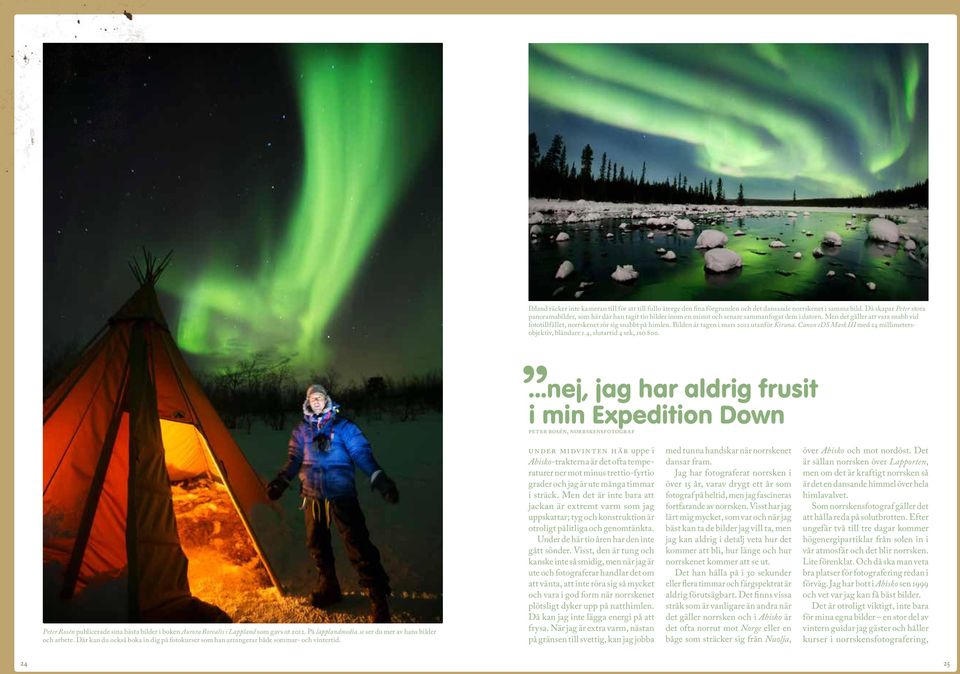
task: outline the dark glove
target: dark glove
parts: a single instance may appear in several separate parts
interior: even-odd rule
[[[399,502],[399,493],[396,485],[393,480],[388,477],[385,472],[381,471],[372,482],[371,487],[379,491],[381,495],[388,503],[395,504]]]
[[[279,475],[269,483],[268,483],[266,492],[269,499],[273,501],[278,500],[289,486],[289,481],[281,475]]]

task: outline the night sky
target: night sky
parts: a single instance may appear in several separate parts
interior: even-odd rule
[[[602,152],[639,178],[642,164],[646,160],[648,179],[659,180],[683,173],[692,185],[722,176],[730,197],[741,182],[748,198],[790,198],[795,189],[798,198],[844,197],[911,185],[928,177],[927,113],[928,65],[926,45],[696,44],[607,45],[539,45],[529,47],[530,131],[536,133],[543,153],[555,133],[562,135],[579,172],[580,151],[588,142],[594,150],[594,175],[598,174]]]
[[[127,264],[144,246],[158,257],[173,249],[172,261],[158,283],[160,300],[177,343],[195,367],[214,369],[261,352],[273,357],[291,357],[298,380],[334,367],[345,378],[420,374],[441,369],[442,253],[442,53],[440,45],[46,45],[44,49],[44,350],[51,355],[72,342],[82,346],[137,287]]]

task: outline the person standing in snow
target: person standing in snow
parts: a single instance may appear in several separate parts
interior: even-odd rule
[[[368,440],[354,423],[338,415],[339,407],[321,384],[313,384],[307,389],[303,409],[304,418],[294,429],[289,442],[287,463],[267,487],[267,496],[275,501],[284,493],[293,477],[299,473],[305,515],[307,546],[318,568],[317,586],[311,595],[311,604],[318,608],[324,608],[342,600],[342,593],[336,574],[330,532],[331,523],[335,522],[342,538],[349,559],[359,575],[359,582],[371,599],[371,622],[390,622],[390,612],[387,599],[390,593],[389,579],[381,563],[379,551],[371,542],[357,496],[355,481],[355,466],[367,475],[372,489],[376,489],[388,503],[396,504],[400,498],[397,487],[375,460]]]

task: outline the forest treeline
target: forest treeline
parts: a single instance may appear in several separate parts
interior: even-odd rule
[[[648,181],[645,161],[637,177],[632,169],[628,174],[626,168],[603,152],[598,161],[591,146],[587,144],[580,152],[579,168],[573,158],[569,158],[563,136],[555,135],[543,156],[535,132],[529,135],[529,196],[533,197],[616,202],[708,204],[744,203],[743,189],[741,184],[732,202],[728,200],[721,176],[715,182],[707,179],[692,185],[686,175],[678,174],[671,179]],[[598,168],[594,176],[595,160]]]
[[[270,358],[266,354],[258,353],[231,366],[214,371],[194,371],[199,384],[228,428],[249,431],[254,421],[259,420],[276,430],[287,429],[300,419],[306,387],[312,383],[322,383],[340,405],[344,414],[376,418],[387,416],[394,420],[409,421],[426,412],[442,412],[442,376],[438,371],[396,379],[386,376],[370,376],[357,381],[345,381],[333,367],[321,373],[312,374],[309,381],[301,381],[293,377],[288,358]],[[44,352],[43,374],[44,398],[81,362],[82,350],[77,344],[69,344]]]
[[[650,180],[647,175],[647,164],[643,162],[639,176],[603,152],[598,161],[591,145],[587,144],[581,149],[578,163],[575,156],[569,156],[562,135],[555,135],[546,151],[542,153],[536,133],[530,133],[529,138],[529,197],[541,198],[618,202],[625,203],[659,203],[761,205],[805,205],[867,207],[928,206],[928,180],[909,187],[879,191],[869,195],[849,198],[809,199],[797,199],[795,190],[789,199],[749,199],[745,196],[742,184],[738,184],[735,192],[728,195],[721,176],[715,181],[706,178],[695,183],[682,173],[659,181]]]

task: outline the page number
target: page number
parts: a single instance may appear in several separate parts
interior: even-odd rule
[[[26,662],[27,661],[21,661],[20,660],[19,665],[21,668],[25,668],[28,666]]]
[[[946,668],[950,668],[951,664],[950,661],[944,661],[943,665],[945,669]]]

